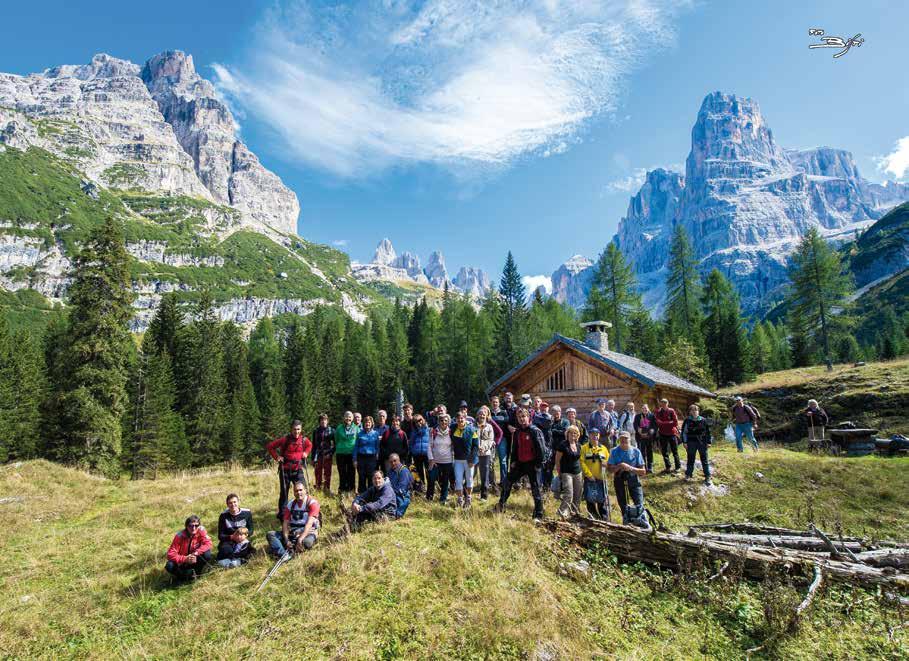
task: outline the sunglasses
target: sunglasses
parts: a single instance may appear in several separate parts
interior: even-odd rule
[[[196,523],[195,523],[188,524],[187,528],[199,528],[200,526],[200,524]]]

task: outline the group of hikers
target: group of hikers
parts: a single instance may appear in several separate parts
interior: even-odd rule
[[[591,518],[610,520],[609,476],[623,523],[646,526],[642,477],[654,473],[654,449],[662,456],[665,474],[680,472],[679,443],[687,449],[686,480],[691,480],[699,458],[706,485],[711,485],[708,449],[712,442],[710,426],[696,405],[691,405],[684,420],[665,398],[653,412],[645,403],[639,412],[631,401],[620,412],[612,399],[600,398],[584,423],[573,407],[563,409],[525,393],[518,401],[507,391],[502,398],[494,396],[471,415],[464,400],[452,414],[443,403],[422,415],[406,402],[399,417],[380,409],[374,417],[346,410],[339,425],[333,426],[324,412],[308,438],[299,420],[292,423],[290,433],[266,444],[266,451],[278,463],[279,485],[277,516],[282,528],[266,533],[269,551],[277,557],[313,548],[321,526],[320,504],[312,492],[330,493],[334,466],[338,467],[338,496],[354,495],[347,522],[355,528],[368,522],[404,517],[414,493],[446,505],[453,491],[457,508],[470,508],[478,487],[480,501],[498,494],[494,511],[503,512],[514,489],[527,485],[532,495],[534,520],[543,518],[545,496],[551,491],[558,500],[557,514],[565,519],[579,514],[582,499]],[[213,563],[229,569],[245,563],[252,553],[253,514],[240,506],[238,495],[230,494],[218,521],[218,554],[212,558],[212,542],[197,516],[190,516],[168,550],[166,570],[178,579],[195,578]],[[738,450],[744,452],[743,439],[748,438],[755,451],[759,448],[753,432],[760,417],[756,409],[739,397],[731,409]],[[308,465],[314,467],[314,490],[309,486]]]

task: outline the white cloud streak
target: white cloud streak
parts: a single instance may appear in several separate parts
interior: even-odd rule
[[[909,170],[909,135],[898,140],[894,147],[893,151],[889,154],[880,158],[878,162],[878,167],[883,171],[891,175],[897,179],[902,179]]]
[[[538,287],[543,286],[547,293],[551,293],[552,286],[550,276],[546,275],[524,275],[521,280],[527,290],[528,299]]]
[[[609,181],[606,185],[606,193],[636,193],[644,183],[646,176],[647,168],[636,168],[632,174]]]
[[[254,46],[238,64],[214,64],[217,87],[232,103],[271,127],[291,157],[343,177],[363,177],[398,164],[433,163],[455,170],[505,167],[527,153],[547,155],[564,151],[592,116],[614,109],[625,79],[648,52],[673,41],[672,19],[681,0],[424,0],[364,0],[353,4],[323,6],[304,2],[284,3],[267,13],[258,28]]]

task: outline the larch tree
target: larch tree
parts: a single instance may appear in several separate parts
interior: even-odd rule
[[[845,268],[840,255],[825,241],[816,228],[812,227],[805,233],[793,257],[789,272],[790,282],[790,293],[789,300],[791,305],[790,320],[797,318],[801,327],[818,346],[828,370],[832,370],[832,357],[830,337],[831,316],[841,312],[853,287],[852,277]]]
[[[598,260],[591,290],[599,293],[602,299],[601,304],[606,316],[595,319],[609,321],[613,326],[610,331],[616,351],[622,352],[624,343],[628,336],[629,317],[640,302],[635,275],[616,244],[611,241]]]

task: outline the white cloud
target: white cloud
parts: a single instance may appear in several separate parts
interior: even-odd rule
[[[609,181],[606,185],[606,189],[607,193],[636,193],[640,188],[646,179],[647,168],[636,168],[632,174]]]
[[[898,140],[891,153],[878,159],[878,167],[883,171],[892,175],[897,179],[902,179],[909,169],[909,135]]]
[[[344,247],[348,246],[350,240],[346,239],[336,239],[331,242],[332,245],[338,247]]]
[[[555,154],[577,138],[586,120],[613,107],[625,79],[646,54],[673,41],[672,19],[683,0],[499,0],[365,0],[344,5],[285,2],[266,14],[257,31],[258,38],[245,59],[235,65],[215,64],[216,85],[227,98],[270,126],[292,157],[341,176],[360,177],[393,165],[423,162],[440,164],[453,170],[499,168],[528,153]]]
[[[547,293],[551,293],[551,289],[552,289],[550,276],[544,275],[534,275],[530,276],[526,275],[522,277],[522,282],[526,289],[528,297],[532,296],[533,292],[542,285]]]

